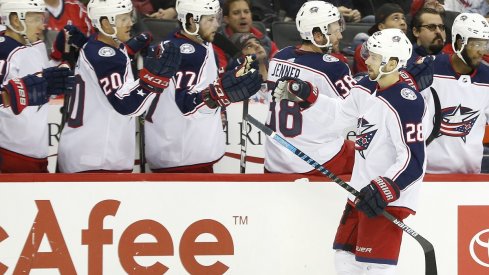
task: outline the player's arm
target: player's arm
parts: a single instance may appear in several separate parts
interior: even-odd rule
[[[153,98],[158,94],[162,93],[169,83],[180,61],[180,53],[178,48],[171,43],[161,43],[149,49],[148,54],[144,59],[144,66],[140,73],[140,79],[133,81],[128,81],[126,76],[130,74],[127,57],[123,54],[119,52],[111,57],[106,57],[102,59],[95,59],[92,65],[95,71],[101,90],[103,91],[112,107],[119,113],[123,115],[134,116],[139,115],[145,111],[149,106]],[[85,56],[85,51],[82,51],[82,55]]]
[[[198,75],[200,68],[194,67],[198,64],[183,64],[178,73],[177,85],[175,95],[175,100],[178,107],[185,116],[192,116],[206,112],[205,109],[210,110],[229,105],[234,102],[242,101],[249,98],[259,90],[263,81],[257,69],[251,69],[256,65],[250,64],[257,61],[253,61],[249,63],[243,63],[243,65],[233,70],[226,72],[222,76],[206,87],[194,88],[198,85],[196,77]]]

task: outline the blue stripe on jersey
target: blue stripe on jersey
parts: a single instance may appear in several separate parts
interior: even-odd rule
[[[10,54],[14,50],[18,47],[20,47],[25,46],[12,38],[8,36],[1,35],[0,38],[0,87],[4,87],[2,85],[6,71],[7,63],[7,59]]]
[[[84,54],[94,70],[99,82],[98,84],[112,106],[117,112],[123,115],[130,115],[138,111],[144,103],[147,97],[150,93],[140,88],[131,90],[130,92],[121,96],[116,93],[123,87],[127,73],[131,72],[130,68],[127,68],[128,57],[119,49],[117,49],[96,39],[96,35],[92,35],[89,40],[85,45],[82,50]]]
[[[175,100],[177,106],[183,114],[193,113],[196,108],[203,103],[201,91],[196,92],[191,90],[197,83],[197,82],[205,72],[201,71],[204,64],[207,53],[207,49],[203,46],[194,42],[183,36],[176,33],[169,40],[179,47],[184,44],[190,44],[188,48],[193,47],[195,52],[182,52],[182,58],[180,66],[175,77],[176,81]],[[209,56],[207,62],[215,62],[215,56]]]
[[[407,84],[403,82],[399,82],[376,94],[385,100],[395,109],[392,110],[400,121],[403,128],[402,130],[404,139],[403,141],[392,141],[395,142],[402,142],[407,145],[410,155],[407,165],[392,179],[397,183],[401,190],[405,189],[415,181],[420,179],[423,174],[423,166],[425,159],[425,148],[423,139],[419,140],[418,136],[423,134],[417,132],[422,130],[422,121],[425,109],[424,100],[419,93],[414,90]],[[417,97],[414,100],[406,99],[407,95],[414,95]],[[403,97],[403,90],[405,92]]]
[[[348,65],[335,57],[327,54],[303,51],[293,46],[289,46],[279,51],[273,58],[287,61],[288,60],[294,63],[306,66],[314,70],[319,71],[325,74],[335,86],[338,94],[343,94],[344,86],[344,77],[352,77]],[[269,71],[270,75],[279,78],[283,76],[298,77],[298,70],[296,67],[288,66],[277,66],[274,71]],[[349,78],[347,82],[352,82]]]

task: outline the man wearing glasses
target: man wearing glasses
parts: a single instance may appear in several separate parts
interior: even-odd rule
[[[489,24],[482,15],[473,13],[462,13],[456,17],[452,29],[452,46],[455,54],[447,55],[438,55],[434,62],[433,87],[438,92],[441,109],[440,115],[441,125],[439,133],[427,149],[427,173],[480,173],[483,153],[483,139],[485,126],[489,119],[489,67],[481,65],[482,57],[489,52]],[[428,104],[429,114],[435,114],[433,99],[430,89],[424,89],[422,93]],[[434,126],[430,123],[427,129],[429,133]]]
[[[434,9],[428,8],[423,8],[414,15],[412,22],[412,32],[415,39],[413,46],[413,54],[408,63],[415,62],[419,57],[423,57],[427,55],[436,55],[440,53],[444,46],[446,39],[445,25],[439,12]]]

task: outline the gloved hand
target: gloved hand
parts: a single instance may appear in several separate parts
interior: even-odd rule
[[[419,92],[429,87],[433,83],[434,63],[435,56],[429,55],[419,59],[415,62],[409,64],[405,70],[413,78]],[[401,74],[402,77],[402,71]]]
[[[242,65],[231,71],[224,73],[222,77],[218,79],[206,89],[202,91],[202,98],[205,104],[210,108],[216,108],[219,106],[226,106],[234,102],[238,102],[247,99],[256,93],[261,87],[263,80],[257,69],[253,69],[259,65],[253,63],[259,62],[250,57],[246,57]]]
[[[10,80],[6,86],[4,87],[9,96],[10,106],[13,112],[17,115],[21,113],[25,107],[29,106],[42,105],[48,102],[47,87],[47,81],[43,77],[39,77],[34,75],[28,75],[21,78],[15,78]]]
[[[149,47],[148,54],[144,59],[143,69],[141,69],[139,74],[140,80],[140,86],[147,91],[157,93],[162,93],[165,88],[169,86],[169,81],[175,74],[180,66],[181,58],[180,48],[175,45],[171,42],[162,42],[155,46]]]
[[[289,77],[283,77],[277,80],[277,85],[271,95],[278,100],[287,100],[297,102],[300,107],[304,109],[308,108],[316,101],[319,94],[317,88],[310,83],[297,78]]]
[[[126,42],[125,43],[125,44],[127,48],[127,53],[132,56],[133,56],[137,53],[147,48],[153,40],[153,35],[149,32],[143,32],[138,35],[133,37]]]
[[[73,91],[75,84],[75,79],[73,71],[67,67],[60,66],[56,67],[52,67],[44,69],[42,73],[42,77],[47,80],[47,95],[57,95]]]
[[[380,176],[373,180],[372,180],[370,184],[361,189],[360,194],[355,200],[356,208],[360,211],[364,212],[368,217],[374,217],[380,215],[384,210],[387,205],[392,202],[397,200],[400,196],[400,190],[396,183],[389,178]]]
[[[66,25],[63,30],[60,31],[57,35],[55,41],[53,45],[53,50],[51,54],[51,58],[55,60],[63,60],[63,55],[65,51],[65,47],[66,43],[71,46],[76,46],[74,47],[81,48],[87,41],[87,37],[76,27],[72,25]],[[66,37],[68,34],[68,41],[66,41]]]

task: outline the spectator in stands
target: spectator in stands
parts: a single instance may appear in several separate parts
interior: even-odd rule
[[[353,7],[361,13],[362,17],[362,22],[377,22],[373,17],[381,6],[388,3],[395,4],[399,5],[402,9],[404,14],[408,14],[410,10],[412,0],[371,0],[367,1],[363,0],[351,0]]]
[[[391,3],[386,3],[378,8],[375,14],[375,24],[368,31],[369,35],[371,35],[375,32],[381,30],[389,28],[396,28],[400,29],[405,33],[407,32],[407,28],[406,19],[404,14],[404,10],[399,5]],[[361,56],[361,44],[355,50],[353,69],[354,74],[367,71],[367,66],[365,65],[365,61]]]
[[[360,22],[362,15],[359,10],[355,8],[351,0],[331,0],[325,1],[330,3],[336,6],[347,22]],[[286,14],[286,21],[291,21],[295,19],[297,13],[301,7],[308,0],[280,0],[281,9],[285,10]]]
[[[444,6],[445,10],[451,11],[462,12],[478,13],[479,14],[484,15],[489,12],[489,3],[485,0],[472,0],[468,1],[452,0],[446,0],[442,2],[444,2]]]
[[[170,20],[172,19],[176,19],[177,15],[177,13],[175,9],[176,0],[151,0],[152,5],[154,9],[153,13],[146,15],[149,17],[153,18]]]
[[[252,33],[259,39],[266,51],[270,59],[278,50],[276,44],[264,33],[263,33],[256,28],[252,26],[252,16],[250,8],[250,0],[228,0],[224,2],[223,11],[223,19],[225,24],[220,31],[229,39],[234,33]],[[218,57],[219,63],[219,67],[224,68],[227,66],[227,62],[231,56],[224,51],[226,50],[214,45],[214,49]]]
[[[437,10],[430,8],[423,8],[414,15],[411,23],[413,35],[415,39],[413,46],[413,54],[408,63],[416,61],[420,56],[433,55],[439,54],[444,46],[446,39],[445,25],[443,24],[443,20],[440,14]]]
[[[268,74],[268,67],[269,59],[265,49],[258,38],[254,34],[250,33],[234,33],[230,39],[240,51],[237,57],[230,60],[227,70],[233,69],[240,65],[237,61],[245,56],[254,54],[259,62],[259,70],[262,77],[265,82]]]
[[[46,28],[49,30],[59,31],[63,29],[65,25],[73,25],[77,27],[80,31],[89,36],[94,31],[88,18],[85,6],[77,0],[44,0],[49,16]]]
[[[422,8],[430,8],[434,9],[439,12],[442,17],[445,27],[446,37],[445,46],[443,49],[443,53],[453,53],[451,42],[451,28],[454,20],[459,13],[460,12],[445,10],[443,5],[445,1],[443,0],[415,0],[412,2],[410,14],[412,17],[418,11]]]

